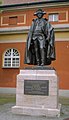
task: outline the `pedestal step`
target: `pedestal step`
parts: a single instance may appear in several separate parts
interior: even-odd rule
[[[24,106],[16,106],[12,107],[12,112],[15,114],[30,115],[33,116],[40,116],[53,117],[59,117],[60,115],[61,104],[60,103],[58,109],[56,109],[44,108],[44,106],[41,108],[30,107]]]

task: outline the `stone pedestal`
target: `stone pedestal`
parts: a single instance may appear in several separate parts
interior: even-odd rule
[[[60,109],[61,105],[58,102],[58,78],[55,70],[53,69],[47,69],[43,68],[45,69],[28,69],[20,70],[20,74],[18,76],[17,74],[17,79],[16,96],[16,106],[12,107],[12,112],[16,114],[30,115],[37,116],[46,116],[53,117],[58,116],[59,118],[60,114]]]

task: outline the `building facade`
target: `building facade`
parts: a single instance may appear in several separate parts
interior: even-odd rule
[[[58,74],[59,78],[59,88],[62,89],[68,90],[69,88],[69,4],[68,0],[42,0],[38,1],[40,0],[35,1],[35,0],[13,0],[12,1],[8,0],[3,0],[3,4],[0,7],[0,87],[10,87],[15,88],[16,86],[16,77],[20,70],[21,69],[28,65],[24,64],[24,57],[26,42],[28,32],[33,19],[35,18],[34,13],[38,8],[41,8],[48,13],[43,16],[46,17],[52,25],[54,28],[55,34],[55,38],[56,56],[56,60],[50,65],[53,66],[55,68]]]

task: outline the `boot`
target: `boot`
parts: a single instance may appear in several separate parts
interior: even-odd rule
[[[41,66],[44,66],[44,49],[41,49]]]

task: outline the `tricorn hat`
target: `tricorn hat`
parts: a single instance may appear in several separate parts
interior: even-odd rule
[[[45,12],[41,9],[39,9],[33,14],[36,15],[40,13],[44,15],[45,14],[47,13]]]

